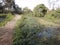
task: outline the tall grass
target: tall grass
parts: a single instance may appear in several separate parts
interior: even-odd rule
[[[0,23],[0,27],[4,26],[7,22],[13,19],[14,15],[13,16],[10,12],[9,14],[0,14],[0,18],[2,18],[2,20],[0,19],[1,20]]]

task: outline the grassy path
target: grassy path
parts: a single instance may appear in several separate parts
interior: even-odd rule
[[[15,15],[15,17],[3,27],[1,28],[0,29],[0,45],[12,45],[13,32],[13,30],[16,24],[17,20],[18,20],[22,17],[19,15]]]

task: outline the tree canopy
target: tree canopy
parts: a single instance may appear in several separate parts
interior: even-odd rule
[[[47,12],[48,8],[43,4],[41,4],[37,5],[34,9],[34,14],[35,16],[44,17]]]

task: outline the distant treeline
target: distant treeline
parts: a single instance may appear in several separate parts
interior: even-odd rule
[[[0,13],[10,13],[8,12],[15,13],[22,13],[22,12],[21,8],[17,5],[15,4],[15,0],[4,0],[0,1]]]

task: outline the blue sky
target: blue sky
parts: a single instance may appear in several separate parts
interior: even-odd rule
[[[28,7],[28,8],[32,9],[37,5],[42,3],[46,5],[45,6],[49,8],[49,5],[48,0],[15,0],[16,4],[20,5],[18,6],[24,8],[24,7]],[[57,4],[56,2],[56,7],[60,2],[60,0]],[[52,1],[54,0],[50,0]]]

